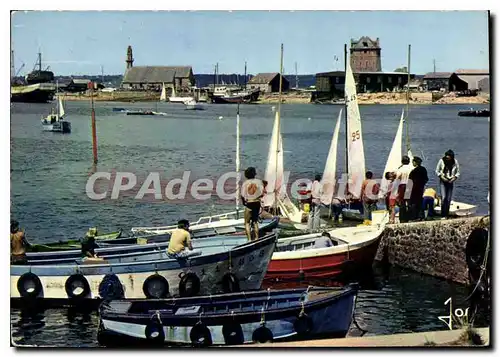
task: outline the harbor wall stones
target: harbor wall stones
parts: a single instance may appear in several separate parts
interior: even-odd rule
[[[465,256],[465,248],[468,237],[474,228],[488,226],[491,218],[487,217],[473,217],[444,220],[406,223],[402,224],[388,225],[383,232],[375,260],[386,261],[391,264],[414,270],[418,272],[464,284],[468,283],[468,274]]]

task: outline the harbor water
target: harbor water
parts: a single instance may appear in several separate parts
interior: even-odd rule
[[[133,195],[122,194],[118,200],[105,199],[92,201],[86,194],[87,179],[95,172],[131,172],[140,177],[146,177],[151,171],[160,173],[162,181],[182,177],[184,171],[191,171],[190,183],[198,178],[216,178],[235,169],[236,105],[206,105],[205,111],[187,111],[182,104],[154,103],[96,103],[96,112],[99,162],[95,168],[92,164],[90,106],[88,102],[65,102],[65,109],[72,126],[72,134],[64,135],[41,131],[40,118],[50,112],[51,104],[13,103],[11,110],[11,215],[25,228],[27,239],[34,243],[81,238],[89,227],[95,226],[103,232],[121,229],[126,233],[133,226],[161,225],[174,223],[181,218],[193,220],[202,215],[221,213],[234,208],[234,204],[219,201],[215,196],[204,201],[186,200],[175,202],[154,199],[150,193],[141,200],[134,199],[138,186]],[[488,213],[490,124],[488,118],[458,117],[457,112],[468,107],[463,105],[421,105],[410,107],[409,130],[413,154],[422,157],[429,174],[430,185],[436,187],[435,165],[446,150],[453,149],[460,164],[461,175],[453,195],[456,200],[478,205],[478,213]],[[465,287],[393,267],[387,272],[375,274],[368,284],[363,285],[357,302],[356,319],[368,335],[443,329],[447,326],[437,318],[449,312],[444,303],[450,296],[458,307],[467,307],[463,300],[467,294]],[[337,115],[342,106],[328,105],[284,104],[282,108],[282,125],[285,171],[291,171],[290,176],[312,178],[323,171]],[[97,317],[96,312],[86,315],[62,309],[48,310],[34,314],[11,309],[13,341],[20,344],[71,346],[96,346]],[[366,167],[380,177],[396,132],[403,105],[371,105],[360,107],[362,120]],[[261,178],[264,173],[274,116],[272,105],[242,105],[240,109],[241,123],[241,167],[255,166]],[[167,112],[167,116],[131,116],[112,111],[113,107]],[[342,123],[337,164],[338,175],[344,171],[345,127]],[[354,326],[350,334],[355,336],[361,334]],[[478,105],[473,109],[484,109]]]

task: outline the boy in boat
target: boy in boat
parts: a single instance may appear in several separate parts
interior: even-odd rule
[[[245,230],[249,241],[255,239],[256,241],[259,237],[259,227],[258,223],[261,207],[261,200],[264,195],[264,185],[262,181],[256,178],[256,170],[254,167],[250,167],[245,170],[244,174],[246,179],[242,186],[241,200],[245,208],[244,214]],[[254,231],[254,236],[252,237],[251,231],[252,227]]]
[[[10,232],[11,246],[11,264],[21,265],[22,264],[26,264],[27,260],[26,255],[26,251],[30,246],[25,237],[25,233],[19,227],[19,223],[15,220],[11,220],[10,228],[11,234]]]
[[[95,241],[95,237],[97,236],[97,228],[94,227],[89,229],[81,243],[81,250],[82,258],[84,262],[91,262],[97,260],[102,261],[100,260],[104,260],[96,255],[95,249],[99,247]]]
[[[379,186],[377,182],[373,178],[373,174],[371,171],[367,171],[365,175],[365,179],[362,184],[361,190],[361,194],[363,205],[363,212],[365,220],[371,220],[373,211],[377,210],[377,199],[379,191]]]
[[[195,251],[192,246],[191,241],[191,235],[189,231],[189,221],[184,219],[178,221],[178,228],[172,232],[171,236],[167,250],[167,254],[170,258],[179,259],[187,258],[187,257],[201,254],[201,252]]]

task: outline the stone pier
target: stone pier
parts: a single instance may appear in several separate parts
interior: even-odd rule
[[[465,247],[469,235],[474,228],[489,226],[490,222],[490,216],[478,216],[473,217],[434,221],[416,222],[391,225],[387,225],[383,233],[375,260],[387,261],[391,264],[396,265],[426,274],[464,284],[468,282],[468,274],[465,256]]]

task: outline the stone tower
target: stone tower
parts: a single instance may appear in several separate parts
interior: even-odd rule
[[[382,70],[381,63],[381,51],[379,38],[373,40],[366,36],[364,36],[357,40],[351,39],[350,56],[350,62],[353,72],[379,72]]]
[[[132,47],[129,45],[127,49],[127,61],[126,59],[127,67],[125,68],[129,69],[133,67],[133,62],[134,62],[132,50]]]

